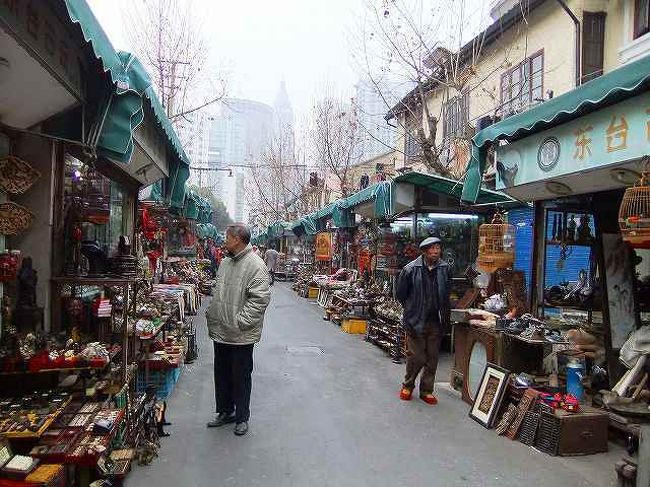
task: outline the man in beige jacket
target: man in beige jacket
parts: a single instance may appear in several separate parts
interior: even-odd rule
[[[252,251],[250,243],[250,232],[245,225],[236,224],[227,227],[225,245],[228,256],[223,259],[217,273],[212,301],[206,312],[208,331],[214,347],[214,378],[215,384],[216,416],[213,420],[207,423],[207,427],[216,427],[235,422],[234,433],[239,436],[247,434],[250,413],[251,375],[253,368],[253,346],[260,340],[265,312],[270,300],[269,275],[264,261]]]

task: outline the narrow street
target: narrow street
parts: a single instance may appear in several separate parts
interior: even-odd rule
[[[364,342],[361,336],[346,335],[330,323],[322,320],[320,310],[313,302],[297,297],[286,282],[273,287],[272,301],[266,316],[264,335],[255,355],[250,431],[246,437],[234,437],[231,425],[216,430],[205,427],[214,410],[211,342],[207,336],[202,309],[195,319],[200,347],[199,359],[186,367],[170,400],[168,418],[173,424],[165,429],[173,436],[163,438],[159,457],[152,466],[134,468],[127,481],[128,486],[176,487],[181,486],[350,486],[457,485],[508,486],[531,485],[604,486],[616,484],[612,465],[622,451],[584,457],[554,458],[486,430],[468,417],[468,406],[442,383],[437,389],[440,404],[432,408],[421,401],[401,402],[396,398],[404,366],[394,364],[377,348]],[[449,361],[444,359],[439,369],[438,380],[446,382],[449,376]]]

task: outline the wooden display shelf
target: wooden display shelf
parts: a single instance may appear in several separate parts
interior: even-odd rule
[[[0,433],[0,436],[9,439],[39,439],[43,434],[53,423],[59,416],[71,401],[71,397],[68,397],[57,410],[49,414],[48,417],[40,428],[36,431],[13,431],[2,433]]]
[[[102,370],[106,368],[121,351],[122,350],[118,350],[111,353],[108,361],[104,365],[100,366],[91,366],[69,367],[51,368],[35,370],[36,371],[27,370],[0,372],[0,376],[19,375],[53,373],[72,371],[97,370]]]

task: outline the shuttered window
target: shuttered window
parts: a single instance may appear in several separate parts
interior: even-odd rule
[[[583,19],[582,69],[582,81],[583,83],[602,75],[603,71],[604,48],[605,22],[606,14],[603,12],[583,12]]]
[[[464,137],[469,119],[469,96],[467,92],[454,97],[450,99],[444,104],[443,109],[444,122],[443,127],[443,139]]]
[[[543,71],[544,67],[543,56],[543,51],[539,51],[523,61],[502,75],[501,80],[501,90],[500,88],[502,115],[507,116],[524,111],[536,104],[543,102]]]
[[[635,39],[649,32],[650,32],[650,0],[635,0],[634,25],[634,37]]]

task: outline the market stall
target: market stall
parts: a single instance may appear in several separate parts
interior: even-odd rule
[[[169,176],[165,196],[172,207],[182,207],[189,163],[139,61],[129,54],[115,51],[85,1],[38,2],[25,10],[16,6],[0,9],[0,36],[11,68],[9,77],[3,80],[7,102],[0,130],[0,292],[2,303],[0,329],[0,484],[11,479],[17,485],[87,485],[96,478],[121,479],[147,440],[158,434],[156,422],[144,412],[158,408],[154,391],[138,389],[139,363],[146,351],[143,345],[158,329],[163,330],[165,350],[170,355],[183,350],[181,334],[173,332],[181,320],[177,296],[172,300],[152,290],[140,239],[135,236],[138,188]],[[33,89],[27,98],[21,84],[28,78]],[[153,235],[161,228],[147,228]]]
[[[608,425],[633,437],[638,435],[638,423],[649,417],[646,358],[650,351],[641,336],[647,332],[649,319],[647,283],[650,278],[648,246],[647,201],[648,182],[646,120],[648,57],[628,64],[522,114],[507,119],[478,133],[474,138],[471,165],[465,184],[464,199],[474,201],[488,152],[494,149],[501,165],[496,186],[515,197],[535,200],[535,209],[528,220],[536,229],[532,237],[531,284],[527,298],[534,318],[495,321],[508,334],[541,347],[542,363],[536,362],[534,370],[519,366],[503,367],[505,377],[532,371],[519,388],[536,397],[518,415],[539,414],[538,425],[545,433],[529,440],[551,454],[592,453],[606,448]],[[583,441],[569,449],[564,442],[572,430],[563,426],[570,421],[588,420],[577,410],[600,417],[592,437],[599,441]],[[490,361],[489,352],[473,362],[477,371]],[[506,405],[516,401],[506,392],[503,400]],[[492,424],[501,418],[496,411]],[[538,411],[541,403],[546,410]],[[594,412],[591,407],[603,407]]]

